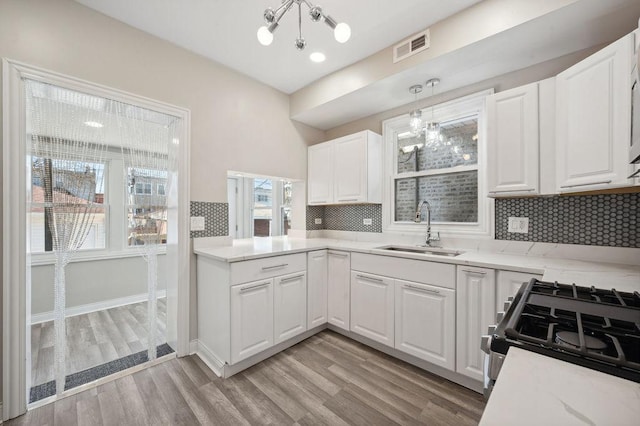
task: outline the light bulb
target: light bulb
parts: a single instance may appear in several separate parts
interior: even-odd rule
[[[263,45],[265,46],[269,46],[273,41],[273,35],[266,26],[263,26],[258,29],[257,34],[258,41]]]
[[[350,38],[351,34],[351,30],[349,26],[345,23],[338,23],[334,30],[334,36],[336,40],[340,43],[344,43],[348,41]]]

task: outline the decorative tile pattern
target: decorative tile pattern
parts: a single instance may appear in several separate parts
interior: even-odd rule
[[[599,195],[585,196],[559,196],[540,198],[528,198],[496,199],[495,206],[496,217],[495,232],[496,239],[604,246],[629,247],[640,248],[640,232],[638,228],[640,220],[640,193],[628,194]],[[508,233],[508,217],[529,217],[529,234]]]
[[[190,217],[205,217],[205,231],[191,231],[190,234],[191,238],[197,238],[223,236],[229,235],[229,212],[228,203],[205,202],[195,201],[191,201],[190,206]]]
[[[325,229],[330,230],[366,232],[382,232],[382,206],[379,204],[364,204],[360,205],[335,205],[325,206],[324,219]],[[372,225],[364,225],[362,220],[366,218],[371,219]]]
[[[306,230],[312,231],[313,230],[321,230],[326,229],[324,220],[325,212],[325,206],[306,206]],[[322,219],[322,224],[315,224],[316,217]]]

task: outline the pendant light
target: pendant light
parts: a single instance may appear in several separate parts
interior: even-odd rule
[[[280,20],[294,5],[298,5],[298,22],[299,30],[295,45],[298,50],[303,50],[306,46],[306,42],[302,36],[301,29],[301,18],[302,12],[301,8],[302,4],[309,8],[309,13],[310,19],[314,22],[324,21],[327,26],[333,30],[335,40],[339,43],[345,43],[350,39],[351,33],[350,27],[345,23],[339,23],[329,15],[325,14],[321,7],[313,5],[307,0],[283,0],[280,6],[274,10],[271,6],[265,10],[263,15],[266,25],[259,28],[257,32],[257,36],[258,40],[262,45],[267,46],[273,42],[273,33],[278,28]]]
[[[417,136],[421,134],[423,128],[422,117],[422,113],[419,108],[414,110],[410,114],[410,122],[409,120],[410,130],[412,135]],[[417,101],[417,95],[422,92],[422,85],[414,85],[409,88],[410,93],[414,94],[414,102]]]
[[[431,145],[435,143],[439,143],[441,135],[440,132],[440,123],[434,120],[434,105],[431,108],[431,121],[428,122],[426,126],[426,139],[427,143]],[[440,83],[440,79],[436,78],[433,78],[428,80],[425,84],[427,87],[431,87],[431,93],[432,99],[434,94],[434,87]]]

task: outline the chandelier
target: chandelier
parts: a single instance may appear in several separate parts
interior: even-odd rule
[[[264,19],[267,25],[259,28],[257,32],[258,41],[263,45],[267,46],[271,44],[273,40],[273,33],[277,28],[282,17],[292,8],[294,4],[298,6],[298,24],[299,30],[298,37],[295,42],[295,45],[298,50],[303,50],[306,46],[306,41],[303,37],[301,31],[302,13],[301,8],[304,3],[309,9],[309,16],[314,23],[322,20],[333,30],[335,39],[340,43],[344,43],[349,40],[351,33],[350,27],[345,23],[338,23],[331,17],[325,14],[320,6],[315,6],[306,0],[282,0],[281,5],[276,9],[269,7],[264,12]]]

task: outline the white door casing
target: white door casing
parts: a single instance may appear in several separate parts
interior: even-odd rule
[[[28,347],[27,319],[30,315],[29,303],[30,281],[28,255],[26,249],[26,189],[26,161],[25,106],[23,79],[30,79],[134,105],[174,116],[184,121],[177,149],[178,167],[178,191],[168,197],[168,210],[169,226],[167,240],[167,257],[172,259],[167,270],[169,277],[167,281],[176,284],[167,288],[167,316],[176,320],[167,322],[167,340],[179,357],[189,354],[189,280],[190,268],[189,211],[189,174],[190,114],[189,110],[49,71],[3,58],[3,366],[3,420],[19,416],[26,411],[28,387],[27,375]]]

